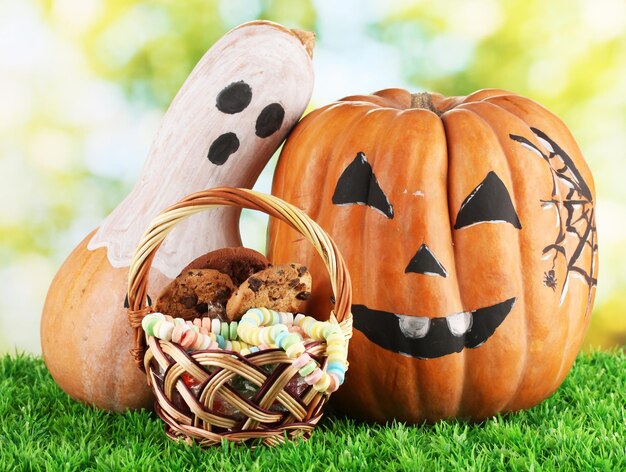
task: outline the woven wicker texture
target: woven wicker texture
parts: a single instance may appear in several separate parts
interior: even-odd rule
[[[128,287],[129,321],[135,332],[135,348],[131,351],[138,365],[146,371],[148,382],[156,397],[155,409],[166,424],[168,436],[207,445],[219,444],[224,439],[235,442],[254,440],[275,446],[289,439],[307,439],[322,416],[323,406],[330,396],[316,391],[303,381],[283,350],[277,349],[260,351],[246,356],[223,350],[202,350],[189,353],[178,344],[145,336],[141,324],[142,318],[153,310],[147,303],[148,272],[155,255],[166,236],[180,221],[193,214],[223,205],[258,210],[287,223],[311,242],[322,258],[328,270],[335,300],[335,307],[328,320],[339,324],[344,334],[346,347],[352,334],[351,295],[350,278],[345,263],[334,242],[317,224],[298,208],[272,196],[246,189],[216,188],[193,194],[162,212],[150,225],[140,241],[130,266]],[[326,370],[326,343],[317,341],[306,344],[306,351]]]

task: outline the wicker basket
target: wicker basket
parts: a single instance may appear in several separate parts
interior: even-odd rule
[[[161,213],[150,225],[139,244],[129,268],[128,313],[130,323],[135,332],[135,348],[131,352],[139,366],[146,372],[148,382],[155,395],[155,410],[165,423],[168,437],[212,446],[226,440],[236,442],[259,440],[268,445],[277,445],[288,439],[308,439],[323,413],[323,407],[330,395],[317,392],[308,385],[298,384],[299,373],[282,349],[263,350],[243,356],[235,352],[220,350],[200,350],[189,353],[177,344],[144,335],[141,325],[142,318],[152,311],[147,294],[148,273],[156,253],[166,236],[180,221],[193,214],[220,206],[231,206],[257,210],[284,221],[308,239],[320,254],[328,270],[335,299],[335,307],[328,320],[340,324],[347,346],[352,333],[351,296],[350,278],[343,259],[333,241],[318,225],[299,209],[273,196],[239,188],[216,188],[191,195]],[[306,344],[306,352],[326,369],[325,343],[317,341]],[[189,388],[181,377],[185,374],[193,376],[201,384]]]

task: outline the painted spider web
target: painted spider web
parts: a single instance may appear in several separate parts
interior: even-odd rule
[[[586,317],[591,306],[593,287],[597,286],[596,269],[597,237],[595,219],[595,211],[591,191],[569,155],[543,132],[535,128],[530,128],[544,149],[541,149],[524,137],[510,134],[510,138],[542,158],[548,164],[553,183],[550,199],[541,200],[542,208],[555,208],[558,231],[555,241],[543,248],[543,255],[551,258],[552,266],[544,275],[544,284],[556,292],[558,285],[555,269],[558,258],[563,257],[566,263],[567,271],[561,288],[560,303],[562,304],[568,289],[570,275],[575,275],[583,279],[589,287],[587,304]],[[585,267],[582,257],[586,250],[590,251],[590,263]]]

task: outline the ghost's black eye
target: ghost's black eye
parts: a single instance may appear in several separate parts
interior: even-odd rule
[[[258,116],[255,127],[255,134],[261,138],[267,138],[277,131],[281,126],[284,118],[285,112],[284,108],[278,103],[272,103],[264,108]]]
[[[491,223],[509,223],[518,229],[521,229],[521,224],[512,202],[510,195],[506,187],[499,177],[491,170],[485,178],[466,198],[462,203],[456,219],[454,229],[459,229],[477,224],[486,222]]]
[[[430,249],[426,244],[422,244],[415,255],[411,260],[405,269],[405,273],[411,272],[421,274],[435,276],[447,277],[447,272],[441,263],[437,259]]]
[[[218,94],[216,102],[216,107],[224,113],[231,114],[235,114],[241,112],[250,104],[252,97],[252,91],[249,85],[243,81],[234,82],[227,86]]]
[[[359,152],[353,161],[348,165],[339,178],[332,199],[333,204],[338,205],[363,204],[379,211],[388,218],[392,219],[394,215],[393,208],[384,192],[381,188],[373,172],[372,168],[363,152]]]
[[[231,155],[238,150],[240,143],[235,133],[229,132],[221,135],[213,141],[208,152],[208,158],[214,165],[221,165],[225,163]]]

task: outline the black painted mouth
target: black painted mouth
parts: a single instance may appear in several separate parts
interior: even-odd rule
[[[476,348],[486,342],[509,314],[516,301],[515,297],[491,306],[438,318],[418,317],[371,309],[364,305],[352,305],[353,326],[360,331],[371,341],[385,349],[412,357],[423,359],[435,358],[458,352],[465,348]]]

